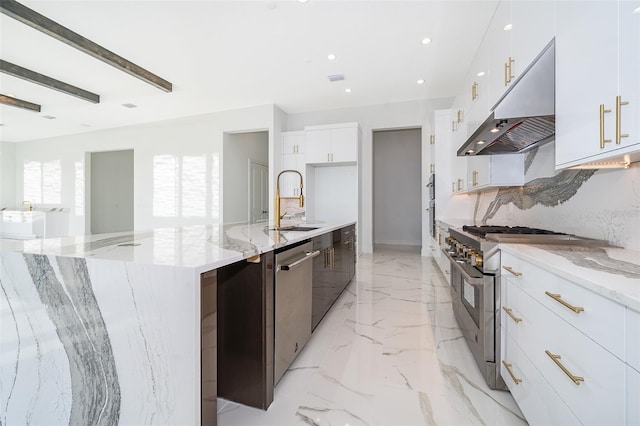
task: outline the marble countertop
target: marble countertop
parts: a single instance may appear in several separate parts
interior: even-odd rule
[[[535,265],[543,268],[618,303],[640,312],[640,251],[613,247],[590,247],[550,245],[504,244],[500,243],[500,248]]]
[[[452,227],[453,228],[462,228],[463,225],[467,225],[472,224],[473,221],[463,219],[445,218],[436,218],[436,222],[437,226],[438,226],[446,228]]]
[[[319,228],[311,231],[299,231],[273,230],[267,224],[201,225],[161,228],[153,230],[29,240],[18,240],[0,239],[0,253],[9,251],[48,255],[98,259],[192,268],[198,273],[214,269],[263,253],[329,232],[356,223],[352,221],[340,223],[305,223],[299,225]]]

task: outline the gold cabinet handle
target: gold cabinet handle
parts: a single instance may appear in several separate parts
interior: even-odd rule
[[[514,322],[519,323],[523,321],[523,319],[521,318],[516,317],[512,312],[512,309],[505,307],[503,307],[503,309],[507,314]]]
[[[545,352],[563,372],[577,385],[581,385],[579,383],[584,381],[584,378],[579,376],[575,376],[569,372],[567,368],[560,362],[561,356],[559,355],[552,354],[549,350],[545,350]]]
[[[463,112],[462,110],[458,110],[457,115],[457,123],[461,123],[463,120]]]
[[[513,364],[507,363],[507,362],[503,360],[502,363],[516,385],[517,385],[522,382],[522,379],[517,378],[511,369],[512,365]]]
[[[628,101],[622,101],[621,96],[617,96],[616,99],[616,144],[620,144],[622,138],[629,137],[629,134],[621,134],[621,112],[622,106],[630,104]]]
[[[516,61],[511,57],[509,57],[508,62],[508,69],[509,73],[508,80],[509,83],[512,82],[515,77],[513,74],[513,63]]]
[[[456,121],[452,121],[452,132],[455,132],[457,129],[457,123]]]
[[[432,162],[430,165],[430,172],[432,175],[435,171],[435,166]]]
[[[430,136],[430,143],[431,145],[435,144],[435,136],[436,135],[432,134]]]
[[[503,266],[503,269],[507,270],[507,271],[516,276],[521,276],[524,275],[520,272],[513,270],[513,268],[509,266]]]
[[[507,86],[508,84],[508,78],[509,74],[508,71],[508,63],[504,63],[504,85]]]
[[[472,85],[472,96],[471,94],[472,101],[475,101],[478,97],[478,93],[477,88],[478,90],[478,83],[476,82],[475,81]]]
[[[474,187],[478,185],[478,179],[477,181],[478,175],[478,171],[476,170],[475,169],[472,173],[472,186],[474,186]]]
[[[462,179],[457,179],[457,188],[459,192],[462,188]]]
[[[611,139],[605,139],[605,131],[604,114],[606,113],[610,113],[612,109],[605,109],[605,105],[604,104],[600,104],[599,111],[600,109],[600,148],[604,150],[605,144],[611,142]]]
[[[545,294],[561,304],[576,313],[584,312],[584,308],[580,307],[575,307],[563,300],[562,299],[560,294],[549,293],[551,292],[545,290]]]

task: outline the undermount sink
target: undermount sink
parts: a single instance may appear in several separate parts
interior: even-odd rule
[[[319,227],[299,226],[291,226],[289,227],[282,227],[278,230],[281,231],[291,231],[304,232],[319,229]]]

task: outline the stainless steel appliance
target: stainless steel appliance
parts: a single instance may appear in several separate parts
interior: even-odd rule
[[[320,251],[313,251],[313,245],[311,241],[306,242],[281,252],[276,252],[275,259],[276,266],[275,279],[275,293],[274,382],[276,384],[310,338],[312,330],[312,259],[320,254]]]
[[[466,341],[489,387],[493,389],[507,389],[499,372],[500,352],[500,317],[499,312],[501,308],[499,287],[500,273],[500,242],[587,245],[608,245],[602,241],[576,237],[572,235],[534,228],[497,226],[463,226],[463,229],[449,228],[449,236],[446,240],[447,246],[443,251],[451,263],[451,274],[450,289],[452,297],[454,314]]]
[[[428,209],[429,215],[429,228],[431,237],[435,239],[436,238],[435,209],[435,174],[432,173],[429,178],[429,182],[428,182],[427,186],[429,190],[429,205]]]
[[[483,155],[521,153],[553,140],[555,133],[555,40],[553,39],[513,83],[492,109],[489,116],[457,151],[457,156],[472,155]]]

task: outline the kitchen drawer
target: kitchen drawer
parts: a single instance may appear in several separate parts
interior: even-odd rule
[[[627,377],[626,384],[627,382],[626,393],[626,425],[640,425],[640,373],[627,365]]]
[[[522,291],[514,284],[508,280],[503,280],[501,286],[501,310],[500,314],[501,320],[501,326],[506,330],[517,340],[524,338],[530,333],[531,322],[529,320],[525,321],[522,310],[520,308],[522,296]]]
[[[626,308],[626,358],[625,356],[626,363],[638,371],[640,371],[640,338],[637,336],[640,336],[640,313],[636,311]]]
[[[577,418],[544,379],[540,373],[526,356],[510,334],[506,332],[503,344],[505,350],[500,369],[501,374],[519,407],[530,424],[550,425],[554,424],[563,425],[579,425],[580,423]],[[512,378],[503,363],[508,363],[514,377]],[[517,385],[515,380],[521,380]]]
[[[570,281],[503,251],[502,256],[502,276],[506,278],[511,282],[520,286],[520,288],[560,317],[621,359],[625,358],[625,333],[623,325],[625,320],[625,307],[588,290]],[[582,312],[577,313],[545,293],[560,295],[562,300],[574,307],[584,308]],[[509,272],[503,267],[510,267],[519,276]]]
[[[518,307],[523,317],[523,324],[528,325],[526,338],[520,338],[518,342],[533,364],[581,422],[587,424],[623,424],[625,410],[624,403],[625,363],[574,328],[568,323],[522,291],[522,298]],[[577,385],[570,378],[545,351],[562,357],[558,360],[572,375],[584,377],[584,381]],[[525,333],[522,328],[519,333]]]

